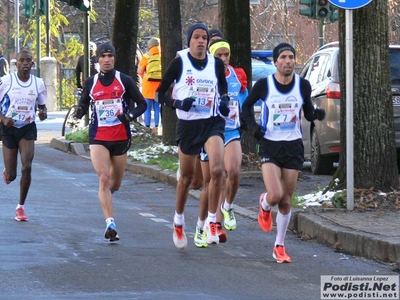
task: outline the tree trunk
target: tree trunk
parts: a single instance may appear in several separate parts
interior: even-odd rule
[[[180,12],[180,0],[170,0],[168,1],[158,1],[159,21],[160,40],[162,52],[162,69],[166,70],[172,59],[176,57],[176,52],[182,49],[182,34]],[[175,145],[176,129],[176,123],[177,119],[175,111],[169,108],[162,107],[162,113],[161,115],[163,131],[162,139],[164,144],[169,145]]]
[[[136,52],[137,38],[139,15],[139,10],[140,0],[116,0],[115,16],[113,36],[113,45],[115,46],[117,55],[115,65],[116,69],[131,76],[135,80],[137,76],[136,67]]]
[[[248,1],[238,0],[219,0],[220,29],[224,34],[226,39],[230,42],[231,52],[230,64],[235,67],[240,67],[244,69],[248,80],[248,88],[250,92],[252,85],[251,56],[250,51],[251,47],[250,8]],[[244,153],[256,152],[256,141],[248,130],[244,130],[242,138],[242,148]]]
[[[390,64],[388,48],[388,8],[386,0],[375,0],[366,6],[353,11],[353,38],[354,74],[353,89],[354,93],[353,106],[354,132],[354,188],[388,191],[399,188],[399,184],[396,160],[396,148],[394,130],[394,124],[390,78]],[[340,53],[341,60],[340,65],[342,98],[341,99],[341,150],[339,167],[333,178],[341,179],[341,188],[345,187],[346,173],[346,117],[345,54],[345,22],[340,22]],[[340,21],[344,21],[344,11],[340,11]]]

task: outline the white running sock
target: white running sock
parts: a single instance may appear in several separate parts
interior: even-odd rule
[[[174,224],[179,226],[183,226],[184,224],[184,216],[183,212],[182,214],[178,214],[175,210],[174,220]]]
[[[114,218],[110,217],[111,218],[107,218],[105,221],[108,226],[110,223],[114,223]]]
[[[198,218],[197,223],[197,227],[201,229],[203,229],[205,222],[205,220],[200,220],[200,218]]]
[[[271,208],[272,207],[268,204],[267,199],[267,193],[265,193],[262,201],[261,202],[262,209],[265,211],[269,211]]]
[[[234,203],[230,204],[226,201],[226,198],[223,204],[223,209],[228,210],[229,210],[233,208],[233,204]]]
[[[284,215],[278,210],[276,218],[277,234],[275,244],[275,246],[279,245],[284,246],[284,242],[286,234],[287,228],[288,228],[291,216],[291,209],[288,214]]]
[[[214,222],[215,224],[216,220],[216,213],[211,213],[209,210],[208,212],[208,216],[207,221],[210,222]]]
[[[24,209],[24,205],[22,205],[18,204],[16,208],[16,210],[20,208]]]

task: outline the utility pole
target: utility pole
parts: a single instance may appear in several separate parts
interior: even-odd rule
[[[16,29],[15,46],[15,50],[16,56],[19,52],[19,0],[14,2],[15,6],[14,8],[15,14]]]
[[[46,25],[46,57],[50,57],[50,0],[45,0],[47,4],[45,9]]]
[[[40,4],[41,6],[40,0],[36,0],[36,11],[35,15],[36,19],[36,45],[37,59],[36,68],[37,72],[35,76],[40,77],[40,71],[41,51],[41,15],[39,11],[40,11]]]

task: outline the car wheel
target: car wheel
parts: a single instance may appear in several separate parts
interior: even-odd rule
[[[311,170],[313,174],[318,175],[328,175],[332,173],[333,169],[333,159],[332,157],[328,157],[321,155],[320,148],[320,146],[318,136],[316,129],[314,128],[312,132],[311,153]]]

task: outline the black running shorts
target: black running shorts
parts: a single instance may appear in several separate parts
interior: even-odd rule
[[[117,156],[125,154],[130,148],[131,144],[131,140],[129,139],[130,140],[118,141],[106,141],[90,140],[89,143],[91,145],[102,145],[105,147],[109,150],[111,156]]]
[[[18,144],[21,139],[30,140],[36,140],[37,138],[37,129],[36,124],[37,123],[33,122],[29,124],[19,128],[15,127],[7,127],[3,124],[1,124],[1,130],[2,142],[4,146],[10,149],[17,149],[19,148]]]
[[[262,138],[258,146],[258,154],[261,159],[261,163],[273,163],[281,168],[301,170],[303,166],[304,160],[304,148],[302,140],[300,139],[292,141],[273,141]]]
[[[191,120],[184,120],[178,119],[177,126],[177,135],[176,140],[177,144],[180,148],[183,153],[189,155],[198,155],[201,149],[209,138],[213,136],[220,136],[224,140],[225,119],[218,117],[212,117],[207,119]]]

